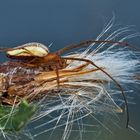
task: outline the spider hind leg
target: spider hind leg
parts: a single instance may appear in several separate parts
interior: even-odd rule
[[[68,60],[73,60],[86,62],[90,64],[95,67],[101,71],[107,76],[117,85],[120,90],[125,103],[126,111],[127,118],[126,123],[126,128],[128,128],[129,122],[129,111],[128,106],[127,99],[124,92],[122,87],[110,74],[100,67],[90,60],[88,59],[82,58],[68,57],[63,57],[63,59]]]

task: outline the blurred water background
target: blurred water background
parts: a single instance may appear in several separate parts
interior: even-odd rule
[[[58,0],[11,0],[0,0],[0,47],[12,47],[29,42],[40,42],[47,45],[53,43],[53,45],[50,49],[53,51],[61,48],[69,44],[73,43],[77,43],[84,40],[91,39],[95,39],[100,32],[103,28],[104,24],[110,20],[114,14],[116,18],[116,23],[122,25],[134,25],[136,30],[136,31],[140,31],[140,18],[139,14],[140,10],[139,8],[140,2],[139,0],[130,1],[132,0],[116,0],[118,1],[110,0]],[[116,130],[114,130],[114,134],[105,133],[101,139],[104,140],[125,140],[123,139],[132,140],[139,140],[140,136],[134,132],[124,127]],[[130,116],[131,120],[130,123],[134,128],[140,132],[140,108],[139,110],[140,103],[140,99],[139,90],[138,90],[133,100],[137,105],[130,105]],[[139,48],[140,40],[140,36],[130,41],[132,43]],[[47,138],[45,134],[44,134],[36,138],[36,140],[46,140]],[[86,137],[82,139],[90,140],[94,140],[92,134],[84,136]],[[4,54],[0,54],[0,62],[4,61],[7,59]],[[56,134],[53,139],[58,139],[59,131],[57,136]]]

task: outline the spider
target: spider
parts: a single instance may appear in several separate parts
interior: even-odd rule
[[[126,128],[128,128],[129,120],[129,112],[127,100],[122,87],[111,75],[102,68],[97,65],[92,61],[88,59],[84,58],[68,57],[61,56],[61,54],[62,54],[72,49],[85,47],[93,43],[104,43],[117,44],[123,46],[132,47],[132,46],[125,42],[121,42],[104,40],[88,40],[78,44],[70,45],[59,50],[55,52],[49,52],[49,49],[44,45],[40,43],[32,42],[34,43],[29,43],[13,48],[1,48],[0,50],[1,52],[5,51],[7,55],[7,57],[18,60],[20,60],[24,67],[25,66],[26,66],[30,68],[37,67],[47,67],[51,72],[51,70],[56,71],[57,79],[57,84],[59,88],[59,70],[67,67],[67,60],[72,60],[86,62],[86,63],[81,65],[79,68],[79,69],[90,64],[95,67],[102,72],[107,76],[117,85],[121,92],[123,98],[125,102],[126,111],[127,119],[126,124]],[[73,71],[75,70],[74,68]]]

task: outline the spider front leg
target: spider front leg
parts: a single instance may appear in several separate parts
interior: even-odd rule
[[[103,69],[101,68],[93,62],[91,60],[83,58],[79,58],[69,57],[63,57],[63,59],[68,60],[74,60],[86,62],[90,64],[98,69],[111,79],[119,88],[120,90],[125,103],[126,111],[127,115],[126,128],[128,128],[129,122],[129,112],[127,100],[125,94],[121,85],[107,72]]]
[[[81,48],[85,48],[92,44],[92,43],[99,44],[103,43],[108,44],[116,44],[118,47],[118,45],[122,47],[125,47],[123,46],[130,48],[134,50],[140,51],[140,49],[137,47],[133,46],[130,44],[126,42],[122,42],[109,40],[87,40],[85,41],[84,41],[78,44],[73,44],[65,47],[55,52],[56,54],[60,55],[64,53],[73,49]]]
[[[63,72],[77,72],[83,69],[90,64],[88,63],[84,63],[86,64],[83,64],[77,67],[70,70],[63,70]],[[59,74],[59,70],[57,65],[56,64],[54,71],[55,69],[57,80],[56,78],[57,82],[57,86],[59,90],[60,83],[60,81],[59,78],[60,80]],[[62,65],[62,64],[61,63],[61,65]]]
[[[60,82],[59,77],[59,70],[56,64],[56,69],[55,70],[57,78],[57,87],[59,91]]]
[[[87,62],[85,63],[73,68],[70,68],[69,70],[67,69],[62,71],[65,72],[78,72],[82,70],[88,66],[90,64]],[[69,63],[68,67],[70,65]]]

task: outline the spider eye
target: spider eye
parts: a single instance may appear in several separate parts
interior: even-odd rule
[[[49,52],[48,48],[44,45],[40,43],[29,43],[22,45],[18,47],[11,49],[13,50],[7,51],[7,55],[9,56],[13,56],[17,57],[15,56],[22,56],[22,57],[26,56],[24,57],[29,56],[37,56],[41,57],[46,56]]]

